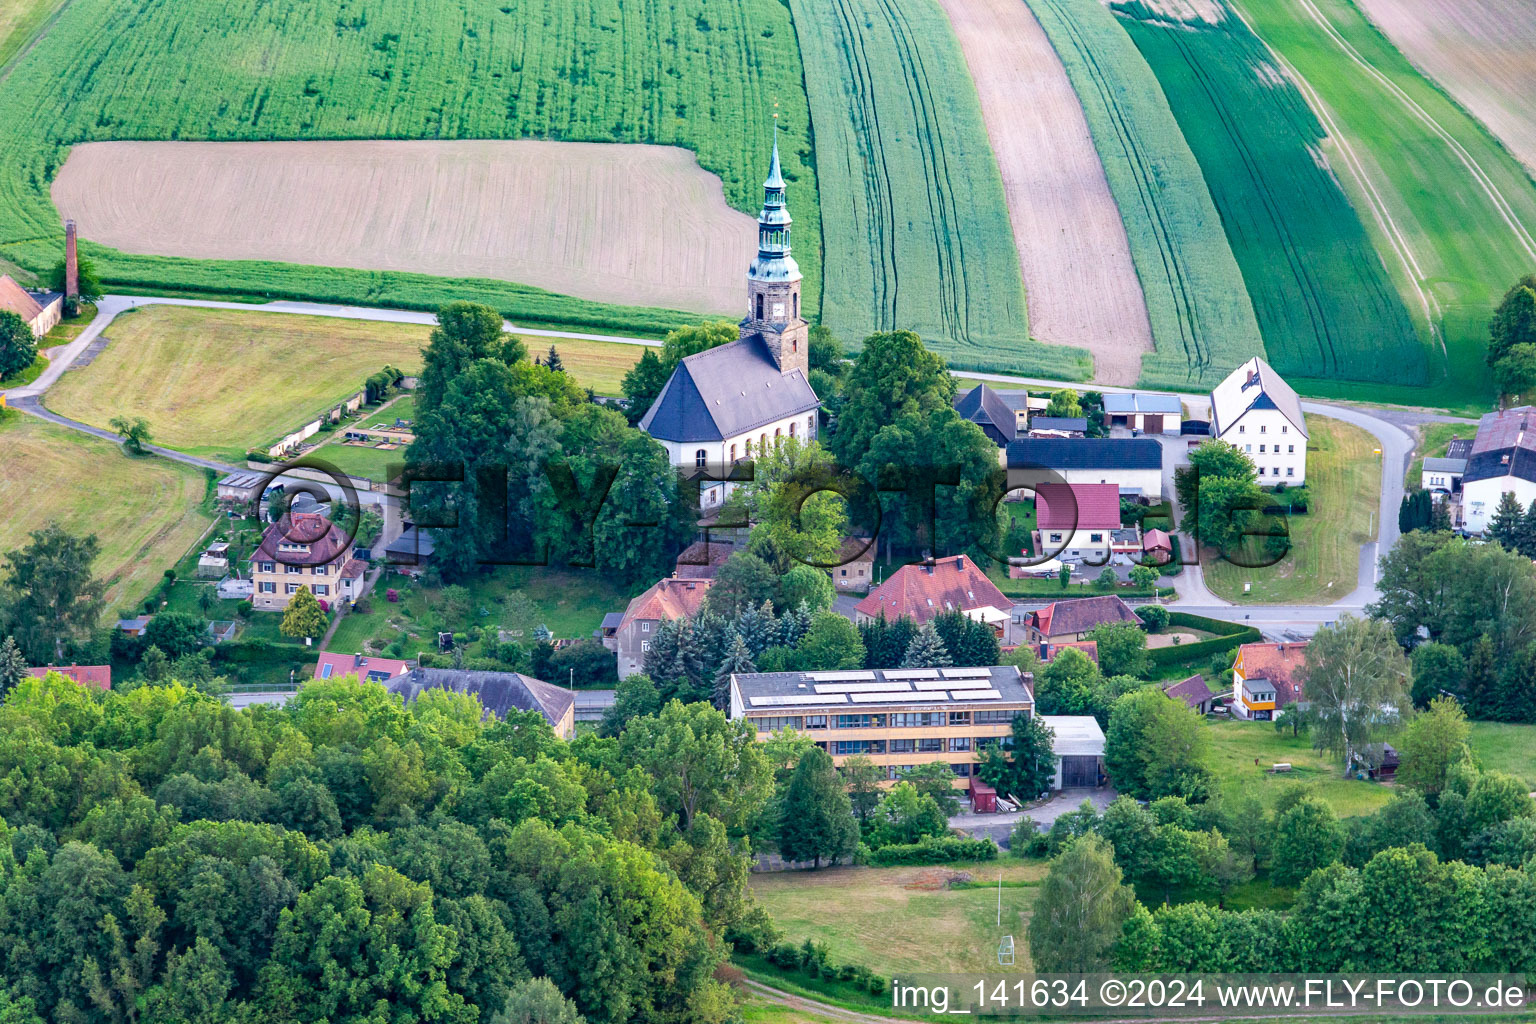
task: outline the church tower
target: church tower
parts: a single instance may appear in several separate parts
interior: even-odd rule
[[[796,368],[808,374],[808,323],[801,317],[800,298],[802,276],[791,254],[790,233],[791,219],[785,204],[785,185],[782,179],[776,129],[770,171],[764,185],[765,199],[758,219],[759,231],[758,251],[748,271],[748,311],[740,326],[740,338],[761,335],[781,373],[788,373]]]

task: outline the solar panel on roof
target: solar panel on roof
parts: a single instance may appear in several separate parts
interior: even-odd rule
[[[832,682],[843,681],[872,680],[876,678],[874,673],[870,671],[825,671],[807,673],[807,677],[814,682]]]
[[[901,669],[899,670],[885,670],[884,679],[891,680],[935,679],[939,677],[939,669]]]
[[[900,702],[904,703],[911,702],[916,695],[909,691],[888,691],[882,692],[853,693],[848,695],[849,699],[855,703],[879,703]],[[924,697],[934,696],[925,693]]]
[[[803,705],[827,705],[848,703],[843,694],[804,694],[796,695],[753,696],[747,699],[753,707],[777,707]]]
[[[951,698],[955,700],[1001,700],[1003,695],[995,690],[969,690],[965,691],[951,691]]]
[[[887,691],[895,689],[906,689],[908,684],[901,682],[861,682],[857,683],[817,683],[814,687],[817,693],[849,693]]]
[[[981,679],[917,680],[912,685],[919,690],[970,689],[983,689],[990,688],[992,684],[989,679]]]
[[[993,669],[987,667],[964,667],[960,668],[944,668],[940,670],[941,674],[945,679],[990,678]]]

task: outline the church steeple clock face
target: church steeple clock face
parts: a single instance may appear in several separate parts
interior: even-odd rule
[[[785,319],[785,304],[782,302],[775,302],[772,306],[772,318],[776,321],[781,321]]]

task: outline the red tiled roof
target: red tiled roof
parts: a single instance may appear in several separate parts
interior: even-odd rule
[[[1302,683],[1296,672],[1304,666],[1307,642],[1295,643],[1254,643],[1241,645],[1236,664],[1244,680],[1263,679],[1275,687],[1277,708],[1302,698]]]
[[[313,679],[338,679],[344,676],[355,676],[361,680],[379,676],[388,679],[402,674],[409,669],[407,661],[334,652],[320,654],[313,673]]]
[[[1039,484],[1036,488],[1037,521],[1040,529],[1099,529],[1110,530],[1117,529],[1121,526],[1119,488],[1117,484],[1056,484]]]
[[[1160,550],[1171,551],[1171,539],[1168,533],[1159,529],[1151,529],[1146,531],[1143,537],[1143,550],[1148,551]]]
[[[258,549],[251,557],[251,561],[271,561],[286,565],[308,566],[330,564],[349,549],[351,541],[346,532],[330,520],[317,513],[294,513],[284,515],[279,522],[268,527]],[[278,550],[282,543],[309,544],[309,551]]]
[[[1097,641],[1062,641],[1060,642],[1044,642],[1039,645],[1039,654],[1042,662],[1048,663],[1064,649],[1073,648],[1080,650],[1094,663],[1098,664]]]
[[[0,310],[15,312],[30,324],[43,310],[42,306],[9,275],[0,275]]]
[[[697,613],[714,581],[707,579],[690,579],[668,578],[659,581],[643,593],[632,600],[626,609],[620,628],[634,620],[667,620],[689,618]]]
[[[1197,708],[1202,704],[1210,700],[1214,695],[1200,674],[1196,674],[1182,681],[1165,687],[1162,691],[1169,697],[1181,701],[1192,708]]]
[[[69,665],[28,668],[26,673],[35,678],[43,678],[50,672],[57,672],[79,685],[85,685],[104,690],[110,689],[111,681],[111,667],[106,665],[92,666]]]
[[[359,578],[364,575],[366,568],[366,563],[359,559],[355,558],[350,558],[342,568],[339,574],[344,578]]]
[[[1140,620],[1126,602],[1113,594],[1097,597],[1059,601],[1039,609],[1031,613],[1031,625],[1045,637],[1084,633],[1100,624],[1126,622],[1140,625]]]
[[[966,611],[988,607],[1006,611],[1014,604],[966,555],[941,557],[932,563],[903,566],[856,605],[856,611],[874,618],[882,614],[889,621],[908,616],[921,623],[950,610]]]

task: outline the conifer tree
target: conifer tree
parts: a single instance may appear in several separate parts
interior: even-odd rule
[[[905,668],[928,668],[950,666],[953,662],[932,621],[919,628],[906,649],[901,666]]]
[[[324,634],[328,623],[327,617],[313,593],[306,587],[300,587],[294,594],[287,605],[279,628],[283,635],[296,638],[302,637],[311,640]]]
[[[720,663],[713,681],[713,700],[715,708],[728,712],[730,707],[730,679],[733,674],[748,674],[756,671],[751,652],[739,634],[733,634],[731,645],[725,657]]]
[[[778,837],[781,856],[790,861],[811,861],[814,867],[820,867],[823,861],[834,863],[853,852],[858,838],[858,825],[854,818],[850,799],[829,755],[822,749],[813,747],[802,756],[790,780],[783,802]]]
[[[1489,525],[1488,532],[1489,537],[1511,551],[1517,551],[1522,531],[1524,511],[1512,492],[1505,492],[1501,497]]]

